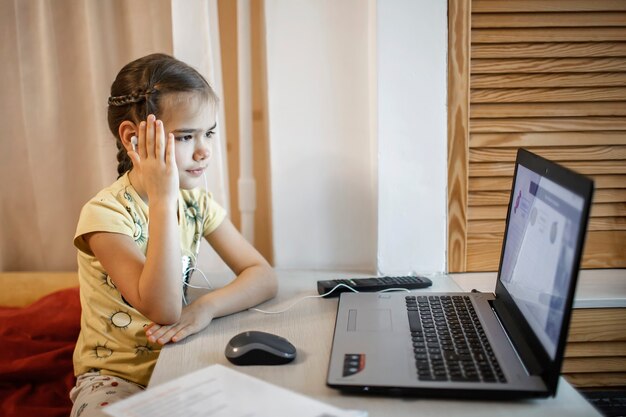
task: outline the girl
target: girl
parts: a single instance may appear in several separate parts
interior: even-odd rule
[[[72,417],[103,415],[101,407],[137,392],[147,385],[162,345],[179,341],[207,327],[214,318],[244,310],[276,296],[277,284],[274,272],[263,257],[243,238],[228,219],[225,212],[201,186],[211,153],[211,142],[216,126],[217,97],[208,83],[196,70],[168,55],[153,54],[131,62],[121,70],[111,87],[108,110],[108,121],[118,147],[118,180],[95,196],[82,209],[74,241],[78,251],[78,266],[82,309],[81,330],[74,354],[74,365],[77,382],[70,395],[74,404]],[[201,237],[205,238],[237,276],[229,285],[206,294],[189,305],[183,306],[184,286],[196,262]]]

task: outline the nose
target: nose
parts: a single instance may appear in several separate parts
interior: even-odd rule
[[[210,158],[211,156],[211,147],[210,143],[206,140],[202,140],[200,141],[199,141],[194,152],[194,159],[197,161],[202,161]]]

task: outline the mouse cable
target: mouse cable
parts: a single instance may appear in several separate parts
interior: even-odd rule
[[[285,312],[289,310],[302,301],[309,298],[320,298],[325,296],[331,293],[340,287],[344,287],[355,293],[359,293],[360,292],[351,287],[345,284],[338,284],[329,291],[325,293],[320,295],[316,295],[306,296],[296,301],[286,308],[282,310],[274,311],[268,311],[255,308],[251,308],[247,310],[254,311],[265,314],[280,314]],[[395,291],[401,291],[410,292],[407,288],[390,288],[383,290],[377,292],[379,293]]]

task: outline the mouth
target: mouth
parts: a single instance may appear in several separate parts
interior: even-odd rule
[[[206,169],[206,167],[200,167],[202,168],[190,169],[189,169],[185,171],[194,176],[199,176],[203,174]]]

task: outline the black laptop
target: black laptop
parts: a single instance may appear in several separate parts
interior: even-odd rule
[[[555,396],[561,368],[593,191],[593,181],[521,148],[517,154],[495,293],[439,293],[414,291],[410,293],[343,293],[340,298],[327,379],[327,386],[345,391],[440,397],[461,397],[495,399]]]

